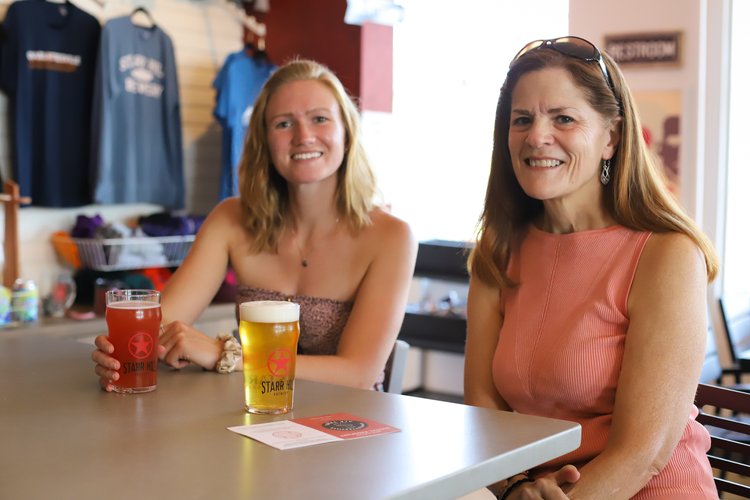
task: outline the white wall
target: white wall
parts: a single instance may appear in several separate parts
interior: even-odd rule
[[[191,213],[207,213],[216,202],[218,191],[221,143],[220,130],[212,115],[215,97],[212,81],[228,53],[238,50],[242,47],[242,30],[237,18],[227,7],[228,0],[189,1],[185,0],[107,0],[102,7],[93,0],[73,0],[74,4],[98,18],[102,24],[113,17],[129,14],[137,6],[142,5],[148,9],[159,26],[172,37],[177,63],[182,116],[186,197],[187,210]],[[44,295],[61,269],[49,240],[51,233],[60,230],[70,230],[78,214],[92,215],[98,213],[109,221],[121,221],[162,210],[157,205],[97,205],[68,209],[25,208],[20,211],[19,221],[20,255],[20,277],[35,279]],[[6,120],[8,105],[6,96],[0,92],[0,170],[5,178],[9,178],[10,165]],[[0,17],[3,17],[10,0],[0,0]],[[0,216],[0,238],[4,225]],[[5,260],[0,253],[0,262]]]
[[[681,151],[681,201],[686,210],[702,227],[720,248],[723,237],[723,185],[725,174],[722,158],[726,134],[727,44],[728,0],[631,0],[627,2],[616,0],[570,0],[570,31],[602,45],[605,34],[616,34],[653,32],[678,30],[682,32],[683,49],[682,64],[678,67],[624,67],[623,72],[633,91],[660,90],[678,90],[682,92]]]
[[[632,91],[663,90],[678,90],[682,91],[683,109],[681,122],[682,148],[680,153],[682,172],[680,190],[682,203],[691,215],[700,217],[700,198],[697,194],[696,175],[699,153],[699,108],[698,104],[701,79],[699,72],[699,49],[701,41],[701,0],[631,0],[627,2],[612,0],[570,0],[570,32],[586,38],[603,47],[605,35],[669,31],[681,31],[683,46],[682,64],[678,67],[622,67],[626,79]]]
[[[721,258],[724,245],[727,128],[728,124],[729,18],[731,0],[631,0],[627,2],[616,0],[570,0],[570,33],[585,37],[601,45],[606,34],[640,33],[678,30],[682,32],[683,50],[682,64],[675,68],[624,67],[623,72],[633,91],[659,90],[680,90],[682,94],[681,149],[681,203],[713,241]],[[720,275],[709,292],[709,300],[717,342],[723,361],[729,359],[715,297],[719,296],[722,288],[722,278]]]

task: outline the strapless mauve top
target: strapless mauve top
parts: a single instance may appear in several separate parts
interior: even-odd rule
[[[298,349],[298,354],[321,355],[336,355],[339,341],[353,306],[353,302],[346,302],[330,299],[313,297],[301,295],[288,295],[268,289],[239,286],[237,290],[236,301],[236,314],[239,319],[239,304],[243,302],[263,300],[278,300],[294,302],[300,304],[300,335]]]
[[[333,355],[337,353],[338,344],[352,309],[354,303],[302,295],[287,295],[280,292],[256,287],[238,286],[236,297],[236,313],[239,323],[239,304],[246,301],[269,300],[280,300],[294,302],[300,304],[300,335],[298,345],[298,354],[313,355]],[[372,389],[384,391],[383,383],[386,373],[382,372]]]

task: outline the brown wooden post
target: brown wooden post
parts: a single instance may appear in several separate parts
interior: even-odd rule
[[[19,186],[14,181],[5,181],[3,194],[0,194],[0,203],[4,204],[5,218],[4,239],[3,244],[4,254],[3,285],[10,288],[18,277],[19,273],[19,248],[18,225],[18,209],[20,204],[27,204],[31,202],[31,199],[27,197],[19,197]]]

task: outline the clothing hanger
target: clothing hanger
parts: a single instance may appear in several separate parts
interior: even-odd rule
[[[253,42],[254,34],[248,30],[243,29],[243,43],[245,54],[249,57],[254,57],[256,49]]]
[[[74,6],[69,0],[41,0],[46,3],[58,6],[57,7],[58,13],[61,19],[67,19],[70,12],[69,7]]]
[[[132,22],[136,25],[150,28],[155,26],[156,24],[150,12],[146,8],[142,6],[137,6],[132,12],[130,16]],[[148,23],[144,25],[142,19],[144,15]],[[143,16],[135,17],[139,14],[142,14]],[[140,17],[141,21],[137,22]]]
[[[265,37],[258,37],[258,39],[253,56],[254,59],[260,61],[271,61],[265,49],[266,46],[265,41]]]
[[[231,1],[218,0],[221,7],[246,29],[243,30],[243,41],[245,49],[248,55],[252,55],[258,51],[263,52],[265,48],[266,25],[258,21],[256,17],[248,14],[245,10],[236,3]],[[252,44],[254,36],[259,38],[258,47]]]
[[[265,25],[263,25],[262,35],[257,34],[248,28],[243,29],[243,43],[246,56],[251,57],[257,61],[266,62],[270,62],[270,59],[266,51],[265,30]]]

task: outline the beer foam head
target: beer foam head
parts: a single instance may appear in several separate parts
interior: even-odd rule
[[[114,302],[107,305],[107,307],[115,309],[122,309],[135,310],[155,308],[159,308],[161,305],[157,302],[133,300],[127,301]]]
[[[252,301],[240,303],[240,319],[243,321],[259,323],[282,323],[295,322],[299,320],[299,304],[286,301]]]

